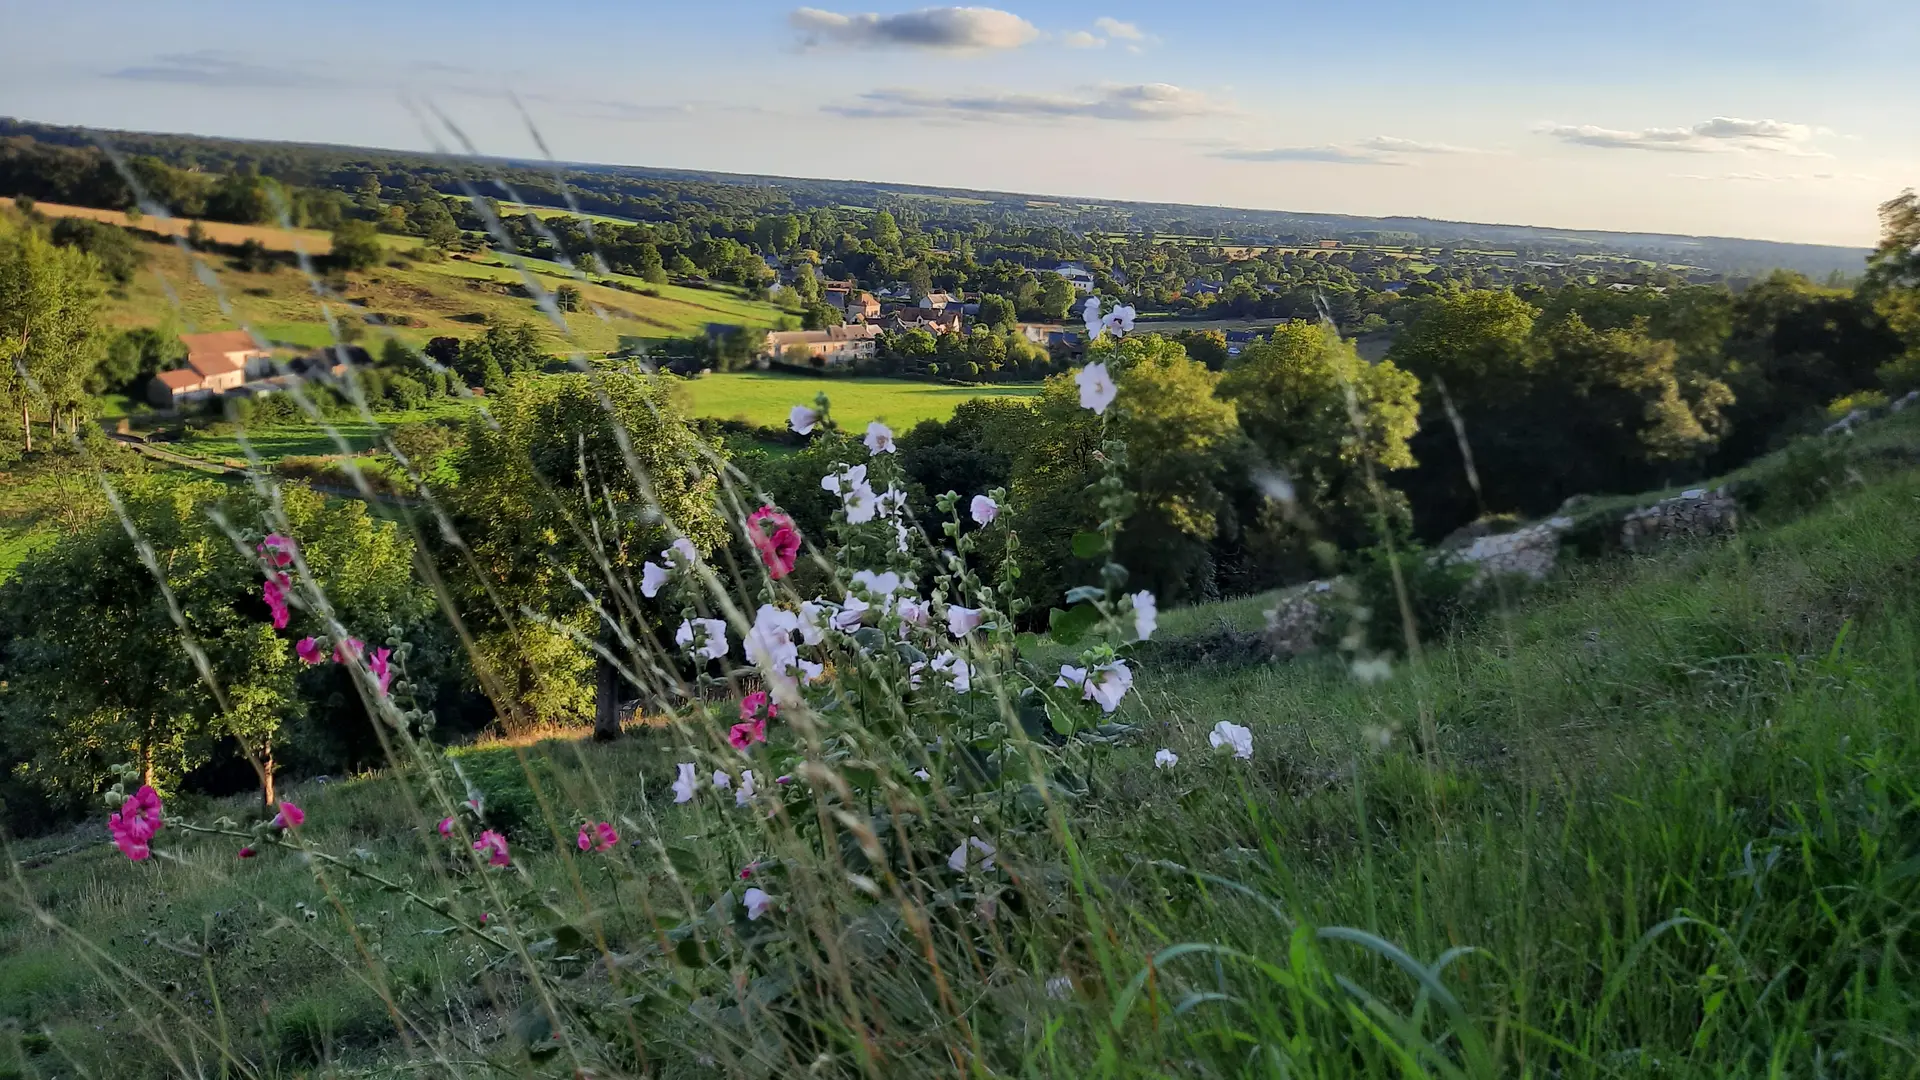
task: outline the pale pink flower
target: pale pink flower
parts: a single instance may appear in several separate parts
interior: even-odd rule
[[[1102,323],[1102,329],[1116,338],[1130,332],[1134,329],[1135,309],[1128,305],[1116,305],[1106,316]]]
[[[969,509],[971,518],[977,525],[984,526],[989,524],[997,518],[1000,509],[998,504],[988,496],[983,494],[974,496],[971,501]]]
[[[659,564],[649,560],[644,563],[641,586],[641,591],[645,597],[652,598],[656,596],[669,580],[669,571]]]
[[[951,605],[947,609],[947,621],[950,634],[957,639],[962,638],[982,624],[984,620],[984,610]]]
[[[796,405],[791,408],[789,416],[789,426],[795,433],[803,436],[809,434],[819,423],[821,418],[818,410],[802,405]]]
[[[863,464],[847,466],[836,472],[825,475],[821,481],[821,488],[831,493],[843,495],[855,488],[867,486],[867,466]]]
[[[980,856],[978,862],[979,868],[985,871],[992,871],[996,869],[994,858],[996,851],[994,846],[976,836],[970,836],[967,840],[961,843],[950,856],[948,864],[951,869],[957,872],[964,872],[972,860],[970,856],[969,847]]]
[[[1075,375],[1075,381],[1079,388],[1080,405],[1100,415],[1111,405],[1117,395],[1117,388],[1103,363],[1093,363],[1085,366]]]
[[[1133,684],[1133,675],[1124,660],[1116,660],[1110,663],[1099,665],[1091,671],[1083,689],[1083,698],[1097,702],[1104,713],[1112,714]]]
[[[1136,634],[1136,638],[1143,641],[1148,640],[1157,628],[1157,600],[1151,591],[1143,590],[1132,595],[1133,610]]]
[[[880,499],[869,485],[863,483],[850,488],[843,497],[843,504],[849,524],[864,524],[873,520],[880,509]]]
[[[752,770],[743,770],[741,785],[735,790],[736,806],[745,806],[758,792],[755,778]]]
[[[726,623],[721,619],[701,619],[683,620],[676,632],[675,642],[683,648],[692,648],[696,655],[713,660],[721,660],[727,656],[729,648]]]
[[[716,769],[711,776],[712,787],[716,790],[730,790],[732,786],[732,779],[729,773]]]
[[[892,430],[885,423],[874,421],[869,424],[863,443],[869,450],[871,455],[896,452]]]
[[[746,889],[742,897],[749,921],[756,921],[765,915],[772,909],[774,902],[771,895],[756,887]]]
[[[508,865],[511,859],[507,840],[502,834],[490,829],[482,832],[479,837],[472,845],[473,850],[487,855],[489,864],[496,867]]]
[[[899,574],[891,571],[877,574],[870,570],[855,571],[851,578],[853,584],[864,587],[870,593],[876,596],[890,596],[901,588],[903,581]]]
[[[1179,759],[1178,755],[1169,749],[1163,748],[1156,752],[1153,762],[1156,769],[1170,768],[1178,764]]]
[[[1083,317],[1090,341],[1098,338],[1101,334],[1104,326],[1104,322],[1101,312],[1101,302],[1098,296],[1089,296],[1083,308]]]

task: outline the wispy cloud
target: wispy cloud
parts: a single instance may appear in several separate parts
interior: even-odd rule
[[[1063,95],[994,92],[944,95],[903,88],[874,90],[860,95],[858,104],[824,106],[825,111],[854,118],[916,118],[939,117],[982,120],[1001,118],[1064,119],[1093,119],[1127,121],[1161,121],[1230,113],[1230,107],[1199,92],[1164,83],[1101,87],[1080,95]]]
[[[1261,148],[1230,148],[1213,151],[1209,156],[1229,161],[1273,163],[1300,162],[1352,165],[1402,166],[1408,163],[1378,152],[1362,148],[1324,144],[1322,145]]]
[[[1481,154],[1487,151],[1442,143],[1428,142],[1383,135],[1367,139],[1358,144],[1362,149],[1386,153],[1436,155]]]
[[[844,14],[805,6],[790,13],[789,24],[801,34],[802,47],[817,48],[833,45],[873,48],[901,47],[956,51],[1013,49],[1039,38],[1039,29],[1022,17],[989,7],[930,7],[900,14]]]
[[[1104,48],[1113,43],[1120,43],[1130,52],[1139,53],[1151,39],[1137,24],[1105,16],[1094,19],[1092,30],[1075,30],[1061,36],[1060,41],[1069,48],[1080,49]]]
[[[127,81],[225,87],[284,87],[329,85],[338,80],[290,65],[267,66],[250,62],[216,50],[198,50],[190,52],[159,54],[151,62],[121,68],[107,73],[108,77]]]
[[[1061,37],[1061,42],[1069,48],[1081,49],[1102,48],[1107,44],[1107,40],[1091,32],[1083,30],[1069,32]]]
[[[1756,170],[1713,174],[1681,173],[1671,174],[1674,178],[1710,182],[1757,183],[1823,182],[1835,181],[1878,182],[1878,178],[1867,174],[1828,172],[1796,173],[1774,173]]]
[[[1588,147],[1672,153],[1707,153],[1749,151],[1787,154],[1794,156],[1829,156],[1809,145],[1817,133],[1811,126],[1769,119],[1751,120],[1727,117],[1716,117],[1687,127],[1623,130],[1587,125],[1549,125],[1544,133],[1566,143]]]
[[[1110,39],[1140,41],[1145,39],[1145,35],[1136,24],[1104,16],[1095,20],[1094,28]]]

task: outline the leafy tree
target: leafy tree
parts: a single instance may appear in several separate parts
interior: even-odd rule
[[[844,321],[844,314],[840,309],[823,302],[817,302],[807,306],[802,316],[803,329],[818,330],[841,325]]]
[[[335,264],[348,271],[363,271],[379,265],[384,260],[384,250],[377,230],[373,224],[364,220],[348,219],[340,222],[331,232],[331,256]]]
[[[923,329],[915,328],[891,336],[890,347],[895,354],[904,358],[918,360],[930,360],[935,356],[937,348],[936,340],[931,333]]]
[[[1189,356],[1205,365],[1209,370],[1220,371],[1226,369],[1229,359],[1225,332],[1215,329],[1182,331],[1174,337],[1186,350]]]
[[[1073,534],[1092,528],[1101,518],[1092,484],[1098,475],[1104,423],[1126,443],[1126,481],[1136,503],[1118,543],[1121,561],[1135,572],[1134,584],[1153,590],[1168,604],[1208,593],[1212,579],[1211,543],[1219,531],[1226,500],[1219,485],[1222,469],[1240,438],[1235,407],[1214,394],[1221,377],[1188,358],[1178,344],[1156,335],[1139,335],[1113,345],[1102,341],[1088,357],[1106,363],[1116,379],[1118,394],[1104,419],[1081,407],[1075,378],[1067,372],[1047,379],[1037,400],[1034,419],[1015,450],[1013,525],[1037,565],[1025,568],[1021,586],[1039,611],[1061,603],[1067,586],[1085,580],[1089,567],[1057,553],[1070,552]]]
[[[582,300],[581,291],[575,286],[568,284],[561,284],[555,290],[553,296],[556,308],[563,312],[574,312],[579,310]]]
[[[206,199],[206,216],[214,220],[243,224],[261,224],[275,219],[273,188],[272,182],[262,177],[255,171],[248,169],[227,174],[216,183]]]
[[[1034,313],[1037,318],[1047,321],[1058,321],[1066,318],[1070,308],[1074,305],[1077,295],[1071,284],[1057,274],[1048,272],[1039,275],[1039,290],[1034,301]]]
[[[77,248],[94,256],[106,278],[117,285],[127,285],[146,261],[145,253],[138,247],[125,229],[112,225],[83,218],[63,218],[54,222],[49,236],[55,244]]]
[[[822,297],[820,285],[811,265],[807,263],[802,263],[793,271],[791,289],[804,309],[820,302]]]
[[[157,328],[138,328],[119,333],[108,342],[104,357],[95,369],[94,390],[138,394],[146,380],[156,373],[176,366],[186,358],[186,346],[169,327]]]
[[[634,246],[631,257],[630,272],[653,284],[664,284],[667,280],[667,272],[662,262],[659,248],[649,243],[643,243]]]
[[[1332,328],[1301,321],[1277,326],[1267,340],[1248,347],[1230,363],[1218,393],[1235,406],[1240,425],[1256,455],[1256,467],[1285,478],[1292,491],[1292,502],[1269,500],[1255,485],[1252,505],[1243,513],[1249,550],[1278,568],[1308,570],[1313,541],[1330,541],[1350,549],[1376,540],[1382,516],[1392,523],[1404,518],[1404,506],[1384,489],[1385,473],[1415,464],[1408,443],[1419,427],[1419,381],[1389,361],[1370,366]],[[1369,465],[1383,490],[1369,486]]]
[[[976,317],[976,325],[999,331],[1012,330],[1016,324],[1016,313],[1013,303],[1004,297],[993,294],[987,294],[981,297],[978,313]]]
[[[901,232],[892,214],[885,210],[879,210],[874,213],[870,227],[870,239],[881,251],[898,252],[901,244]]]
[[[104,345],[97,316],[103,295],[97,261],[84,251],[53,245],[35,229],[21,229],[0,238],[0,395],[20,412],[24,450],[32,451],[31,415],[36,405],[47,413],[54,428],[63,412],[69,416],[69,428],[77,428],[77,413],[86,401],[86,385],[92,379]]]
[[[596,659],[571,636],[599,637],[618,650],[618,639],[598,619],[574,582],[585,583],[603,599],[603,608],[633,631],[663,615],[640,603],[635,587],[642,567],[671,541],[667,520],[709,552],[726,540],[727,530],[716,508],[717,477],[698,455],[698,439],[681,419],[664,385],[653,379],[623,374],[512,377],[489,409],[491,419],[473,418],[458,465],[461,480],[449,497],[455,523],[480,577],[463,577],[462,618],[480,630],[477,642],[483,677],[503,712],[538,721],[578,719],[596,699],[595,730],[602,737],[618,734],[614,670],[603,661],[591,691],[584,680]],[[551,621],[527,620],[521,609],[529,608]],[[639,657],[625,662],[638,671]]]
[[[1903,391],[1920,388],[1920,196],[1910,189],[1879,207],[1883,238],[1868,262],[1868,272],[1862,288],[1862,296],[1873,303],[1878,314],[1906,342],[1904,354],[1881,371],[1890,390]]]

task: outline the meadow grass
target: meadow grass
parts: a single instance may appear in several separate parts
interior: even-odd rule
[[[836,421],[844,427],[863,429],[870,420],[882,420],[901,434],[924,419],[947,420],[960,403],[978,397],[1031,398],[1039,393],[1039,384],[987,384],[955,386],[908,380],[877,378],[817,378],[768,372],[715,373],[674,383],[676,391],[685,397],[690,415],[740,421],[763,427],[785,427],[791,407],[797,404],[811,405],[818,393],[828,394]]]
[[[1358,683],[1336,659],[1142,668],[1121,744],[1093,747],[1087,789],[1059,795],[1051,825],[1002,834],[1019,912],[979,941],[956,909],[933,896],[943,991],[965,1005],[940,1005],[910,939],[841,960],[867,1013],[894,1018],[872,1067],[853,1054],[784,1061],[787,1072],[1047,1076],[1896,1076],[1919,1066],[1912,924],[1920,891],[1920,747],[1914,739],[1920,647],[1920,475],[1896,469],[1846,484],[1801,517],[1754,522],[1732,540],[1585,563],[1379,684]],[[341,1075],[564,1075],[573,1065],[526,1055],[526,980],[389,892],[277,852],[242,863],[227,842],[171,837],[156,864],[129,866],[93,826],[13,845],[13,904],[0,906],[0,1010],[15,1036],[0,1058],[19,1075],[160,1075],[221,1070],[219,1046],[271,1076],[299,1075],[325,1061]],[[519,865],[558,902],[580,898],[610,972],[660,971],[647,944],[686,912],[696,862],[712,874],[763,856],[757,833],[716,821],[703,802],[677,808],[666,792],[681,735],[644,726],[611,746],[566,739],[459,750],[454,758],[510,824]],[[283,791],[308,810],[307,843],[409,881],[456,873],[400,778],[383,772]],[[640,996],[627,1005],[660,1059],[592,1063],[592,1075],[772,1075],[752,1057],[754,1025]],[[1167,614],[1164,637],[1250,624],[1267,597]],[[615,820],[635,844],[604,860],[571,849],[577,816]],[[746,973],[696,965],[663,973],[748,1010]],[[1222,719],[1254,730],[1254,759],[1234,764],[1209,748],[1206,732]],[[176,814],[244,813],[242,801],[178,800]],[[1182,756],[1171,770],[1150,763],[1161,746]],[[576,977],[586,994],[605,984],[591,969]],[[795,1006],[825,1023],[832,1003]]]

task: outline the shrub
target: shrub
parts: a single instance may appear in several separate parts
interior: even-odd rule
[[[1350,576],[1353,601],[1352,629],[1362,629],[1367,645],[1379,652],[1400,652],[1406,649],[1405,619],[1410,614],[1420,639],[1441,638],[1464,627],[1490,603],[1491,590],[1470,587],[1476,571],[1471,565],[1435,556],[1417,542],[1398,545],[1390,554],[1385,546],[1369,547],[1354,554]]]

